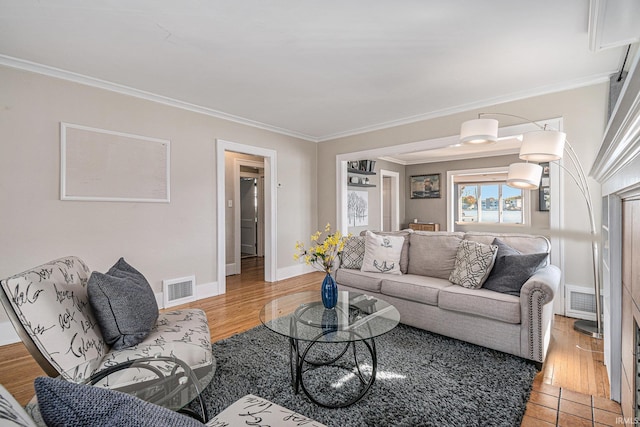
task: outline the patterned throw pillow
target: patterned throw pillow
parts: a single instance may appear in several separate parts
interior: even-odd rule
[[[391,235],[392,236],[401,236],[405,239],[402,250],[401,254],[400,263],[400,269],[402,274],[408,274],[409,256],[410,235],[415,231],[411,229],[406,229],[398,231],[371,231],[375,234],[385,236]],[[364,237],[369,230],[363,230],[360,235]]]
[[[361,271],[402,275],[400,268],[400,261],[402,249],[405,239],[401,236],[385,236],[377,235],[367,230],[365,238],[365,252]]]
[[[467,240],[463,240],[460,245],[457,252],[454,268],[449,277],[449,281],[469,289],[479,289],[488,277],[494,264],[499,246],[493,245],[489,245]]]
[[[342,254],[342,258],[341,267],[348,269],[361,269],[365,251],[365,238],[362,236],[355,236],[348,239],[345,244]]]

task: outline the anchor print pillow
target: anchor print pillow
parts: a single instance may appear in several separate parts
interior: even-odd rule
[[[361,271],[366,272],[372,272],[401,275],[400,261],[404,240],[404,236],[377,235],[367,230],[365,237],[365,251]]]

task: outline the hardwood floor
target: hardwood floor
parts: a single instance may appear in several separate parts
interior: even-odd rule
[[[620,425],[614,421],[620,416],[620,406],[609,399],[609,386],[606,369],[603,363],[602,342],[573,331],[573,319],[556,315],[550,349],[542,370],[536,378],[522,426]],[[227,277],[227,293],[178,307],[196,307],[205,310],[209,321],[212,341],[217,341],[260,325],[258,314],[264,304],[275,297],[302,290],[319,290],[323,273],[313,273],[273,283],[263,282],[263,258],[247,258],[242,260],[242,274]],[[22,404],[26,404],[34,394],[33,379],[44,374],[26,350],[22,342],[0,347],[0,381],[16,398]]]

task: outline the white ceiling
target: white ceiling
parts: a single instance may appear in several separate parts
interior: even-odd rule
[[[629,34],[615,35],[614,41],[589,33],[589,0],[457,0],[441,1],[419,0],[352,0],[348,1],[270,0],[55,0],[0,0],[0,64],[28,69],[149,98],[314,141],[319,141],[535,95],[595,83],[620,70],[625,50],[618,42]],[[618,14],[613,27],[631,26],[637,33],[640,7],[628,6]],[[640,4],[633,0],[621,2],[616,4]]]

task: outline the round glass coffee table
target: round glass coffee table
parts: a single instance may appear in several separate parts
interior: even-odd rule
[[[146,346],[143,352],[137,351],[125,356],[128,360],[111,360],[109,356],[89,360],[64,373],[60,377],[68,381],[112,389],[133,395],[141,399],[178,412],[184,413],[204,422],[208,422],[208,414],[200,395],[203,389],[209,384],[215,373],[216,364],[211,352],[198,345],[184,342],[169,342],[156,346]],[[186,406],[196,399],[200,414]]]
[[[312,402],[323,407],[336,408],[349,406],[363,398],[375,381],[377,369],[377,353],[374,339],[394,329],[399,324],[400,314],[394,306],[376,297],[340,290],[337,305],[332,309],[327,309],[322,305],[320,291],[305,291],[284,296],[267,303],[260,312],[260,320],[269,329],[289,339],[291,380],[295,394],[301,389]]]

